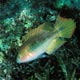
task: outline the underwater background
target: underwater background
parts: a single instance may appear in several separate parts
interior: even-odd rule
[[[80,0],[0,0],[0,80],[80,80]],[[45,22],[49,22],[54,25],[57,17],[59,15],[65,18],[70,18],[74,20],[76,25],[76,27],[75,31],[70,39],[68,39],[66,43],[59,48],[55,53],[56,54],[47,55],[47,57],[37,59],[28,63],[23,63],[19,64],[16,62],[16,58],[20,47],[24,42],[25,41],[25,37],[24,36],[30,31],[28,30],[34,29],[41,24]]]

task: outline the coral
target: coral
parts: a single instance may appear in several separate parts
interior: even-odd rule
[[[79,10],[80,10],[80,6],[79,3],[80,5],[80,0],[56,0],[56,5],[54,5],[58,8],[63,8],[61,7],[66,6],[70,8],[75,8]]]

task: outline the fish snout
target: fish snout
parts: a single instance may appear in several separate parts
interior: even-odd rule
[[[29,62],[33,60],[34,60],[35,56],[34,53],[30,52],[28,53],[27,53],[24,55],[18,55],[16,62],[19,63]]]
[[[17,63],[21,63],[21,62],[20,58],[17,57],[16,61]]]

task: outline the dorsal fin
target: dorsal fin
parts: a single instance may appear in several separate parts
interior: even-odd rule
[[[37,36],[39,34],[43,31],[52,31],[53,29],[50,24],[51,23],[46,22],[40,25],[36,28],[35,29],[31,29],[24,37],[23,35],[23,40],[27,41],[28,39],[34,36]]]

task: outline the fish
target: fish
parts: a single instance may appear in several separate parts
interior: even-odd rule
[[[58,16],[54,25],[55,26],[50,26],[52,25],[48,22],[46,22],[40,25],[36,28],[31,30],[26,34],[24,38],[25,40],[24,44],[21,46],[18,52],[17,58],[16,61],[18,63],[23,63],[30,62],[37,59],[38,57],[39,59],[39,56],[45,53],[49,55],[54,54],[52,53],[56,53],[54,52],[59,48],[66,42],[68,41],[64,39],[66,38],[69,39],[73,34],[75,30],[76,26],[76,25],[73,19],[69,18],[64,18],[60,16]]]

